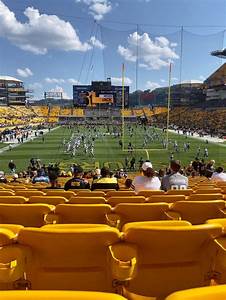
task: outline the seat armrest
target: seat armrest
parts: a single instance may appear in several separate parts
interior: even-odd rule
[[[5,246],[1,248],[0,249],[0,282],[3,283],[8,283],[13,282],[23,277],[25,271],[26,251],[24,251],[23,247],[16,245],[8,245],[10,246]]]
[[[119,228],[120,224],[120,216],[118,214],[112,213],[107,214],[105,216],[107,225],[110,225],[108,226]]]
[[[53,212],[49,213],[44,216],[44,222],[45,224],[43,225],[54,224],[60,223],[59,222],[59,216]]]
[[[111,269],[114,280],[115,279],[119,281],[128,281],[132,279],[136,276],[137,262],[137,250],[136,246],[133,245],[128,243],[119,243],[108,247],[110,248],[109,249],[111,262]]]
[[[181,220],[181,216],[178,212],[174,211],[169,211],[165,212],[166,216],[171,220]]]

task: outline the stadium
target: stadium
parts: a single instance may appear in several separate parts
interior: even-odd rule
[[[220,25],[221,10],[212,11],[212,6],[208,4],[197,5],[197,1],[190,0],[189,7],[178,0],[174,3],[141,0],[128,3],[120,1],[116,5],[113,0],[68,0],[64,6],[58,2],[59,8],[48,1],[35,1],[36,8],[29,6],[26,0],[22,0],[16,4],[9,0],[0,0],[0,66],[1,70],[0,81],[0,300],[226,300],[226,238],[226,77],[225,24]],[[151,14],[154,24],[145,24],[152,8],[158,18]],[[203,25],[211,19],[217,24]],[[188,18],[186,13],[191,9],[193,16]],[[178,21],[186,25],[175,25],[174,18]],[[109,13],[117,20],[107,18]],[[79,16],[73,14],[76,7]],[[163,3],[168,16],[163,11]]]

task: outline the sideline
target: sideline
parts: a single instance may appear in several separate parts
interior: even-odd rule
[[[7,142],[4,144],[8,144],[8,145],[0,149],[0,154],[2,154],[7,151],[10,151],[10,147],[11,149],[11,150],[26,143],[32,141],[30,140],[34,140],[41,137],[39,136],[41,135],[35,136],[35,131],[36,131],[35,129],[26,141],[25,139],[23,143],[18,143],[17,139],[15,139],[12,141]],[[43,131],[44,135],[48,134],[49,133],[49,129],[43,129],[41,130],[41,129],[37,131]],[[59,128],[61,126],[58,126],[52,129],[50,129],[50,133],[51,132]]]

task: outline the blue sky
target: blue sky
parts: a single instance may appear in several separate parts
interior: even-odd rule
[[[34,90],[35,99],[42,98],[44,91],[63,91],[66,97],[72,97],[72,85],[77,83],[89,84],[91,80],[103,80],[110,76],[114,84],[121,84],[121,65],[125,62],[126,78],[126,83],[130,85],[132,90],[153,88],[167,85],[168,68],[169,62],[173,62],[172,73],[172,83],[191,80],[202,81],[222,64],[222,60],[209,55],[210,51],[223,48],[225,44],[226,14],[226,0],[0,0],[0,74],[14,76],[24,81],[26,86]]]

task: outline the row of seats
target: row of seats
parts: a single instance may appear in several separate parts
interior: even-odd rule
[[[226,251],[225,246],[226,240],[222,226],[218,224],[193,225],[185,221],[158,221],[156,222],[138,222],[125,224],[121,233],[116,229],[106,225],[84,224],[47,225],[40,228],[20,228],[17,234],[8,228],[1,224],[0,239],[0,285],[1,289],[61,290],[79,290],[115,293],[123,290],[125,295],[139,295],[163,299],[173,292],[196,287],[209,286],[213,278],[217,284],[226,283],[226,269],[225,265]]]
[[[217,200],[215,201],[179,201],[172,204],[164,203],[122,203],[113,208],[107,204],[59,204],[55,206],[46,204],[0,204],[0,223],[9,224],[17,224],[25,226],[40,227],[46,224],[53,224],[57,223],[64,224],[84,223],[101,224],[107,224],[121,229],[123,225],[130,222],[145,221],[170,220],[186,220],[193,224],[203,224],[209,219],[225,218],[225,202],[222,200]]]

